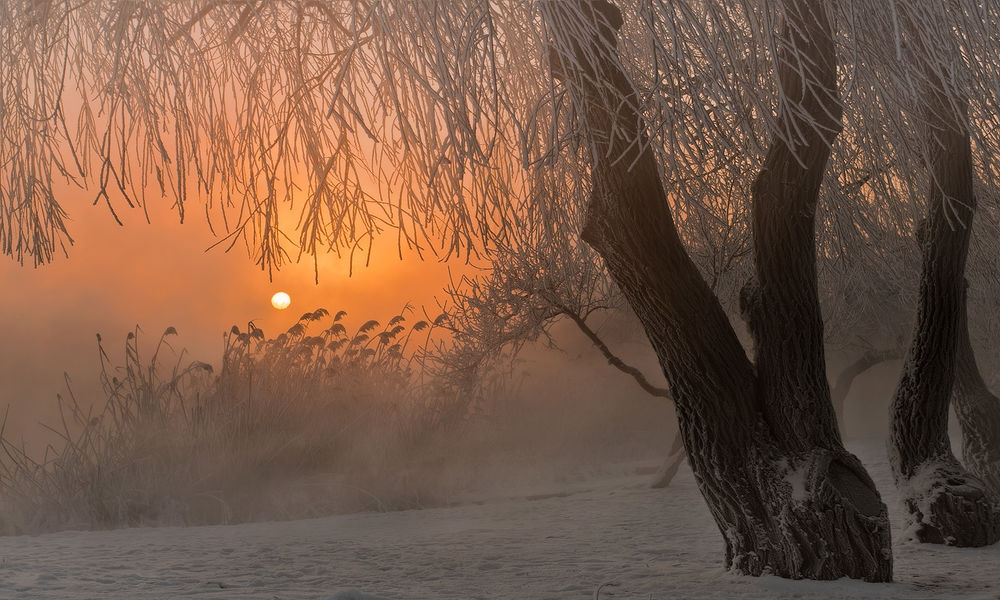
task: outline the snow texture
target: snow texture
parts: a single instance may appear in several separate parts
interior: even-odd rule
[[[212,527],[134,529],[102,532],[67,532],[31,537],[0,537],[0,599],[188,599],[347,600],[588,599],[598,597],[605,600],[732,599],[1000,599],[1000,547],[968,549],[916,544],[895,537],[896,584],[870,584],[845,579],[833,582],[793,581],[772,577],[751,578],[733,575],[722,568],[722,541],[686,465],[667,489],[650,489],[648,483],[658,461],[622,467],[623,476],[595,479],[573,488],[558,485],[439,509],[345,515],[309,520]],[[884,493],[893,518],[894,531],[899,533],[903,515],[892,487],[882,441],[854,444]]]
[[[794,502],[803,503],[807,501],[809,497],[807,482],[809,472],[808,463],[801,464],[797,467],[793,467],[786,460],[782,459],[777,465],[779,472],[784,473],[783,478],[791,489],[791,497]]]

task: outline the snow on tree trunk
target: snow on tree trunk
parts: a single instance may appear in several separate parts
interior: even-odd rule
[[[962,430],[963,446],[963,461],[966,468],[990,487],[994,493],[1000,493],[1000,399],[991,392],[982,378],[975,357],[968,329],[967,314],[963,307],[957,353],[956,376],[952,399],[954,409]]]
[[[618,9],[602,0],[578,0],[542,4],[551,43],[550,59],[554,76],[565,83],[578,109],[585,115],[593,155],[592,192],[582,237],[603,256],[608,269],[641,322],[657,354],[675,400],[681,433],[693,472],[726,543],[726,567],[750,575],[769,573],[791,578],[892,580],[892,561],[888,515],[874,484],[859,461],[842,448],[823,370],[822,326],[816,296],[813,212],[832,137],[839,128],[837,114],[827,115],[836,101],[832,31],[826,12],[815,12],[806,0],[785,1],[787,48],[781,51],[781,88],[801,95],[780,114],[790,135],[800,135],[794,148],[776,140],[755,186],[755,224],[758,244],[778,244],[757,252],[759,282],[746,296],[763,366],[769,371],[758,377],[719,302],[687,254],[677,233],[653,153],[648,148],[636,93],[617,56],[616,37],[622,22]]]
[[[911,16],[906,24],[914,60],[920,64],[922,75],[919,102],[927,137],[926,145],[931,174],[926,215],[917,233],[921,248],[922,264],[916,327],[891,408],[890,461],[896,483],[908,513],[910,532],[918,541],[963,546],[983,546],[1000,540],[1000,499],[977,478],[967,472],[953,455],[947,430],[949,405],[955,381],[960,336],[965,325],[966,287],[964,276],[976,200],[973,188],[973,171],[970,135],[966,124],[967,101],[950,90],[944,65],[933,63],[923,41],[931,37],[917,18]]]

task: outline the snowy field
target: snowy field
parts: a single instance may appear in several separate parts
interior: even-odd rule
[[[721,568],[722,542],[686,466],[667,490],[648,489],[650,463],[621,466],[620,474],[541,489],[513,489],[454,507],[386,513],[367,513],[297,521],[210,527],[136,529],[102,532],[76,532],[0,538],[0,599],[169,599],[178,598],[290,600],[295,599],[513,599],[524,600],[596,598],[609,599],[788,599],[797,598],[1000,599],[1000,546],[973,550],[895,543],[896,584],[867,584],[854,581],[818,582],[732,576]],[[881,441],[852,445],[872,471],[891,508],[896,535],[902,530]]]

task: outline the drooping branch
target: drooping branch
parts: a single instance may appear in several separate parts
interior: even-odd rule
[[[650,395],[663,398],[671,398],[668,390],[651,384],[642,371],[624,361],[613,352],[604,341],[587,323],[585,318],[571,309],[561,305],[557,306],[563,315],[567,316],[577,327],[593,344],[607,360],[610,365],[633,378],[640,387]]]

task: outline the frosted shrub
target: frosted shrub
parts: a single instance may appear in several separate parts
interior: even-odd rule
[[[4,437],[0,476],[3,525],[7,533],[79,528],[169,524],[223,523],[262,518],[293,517],[342,510],[399,508],[421,495],[420,490],[372,489],[371,481],[398,482],[378,474],[389,466],[402,464],[456,406],[436,395],[441,389],[421,380],[419,363],[436,328],[429,319],[408,323],[405,314],[395,316],[384,325],[371,319],[356,329],[347,329],[342,311],[331,318],[324,308],[305,314],[287,332],[270,339],[250,322],[245,332],[236,326],[226,334],[220,368],[173,353],[168,340],[178,332],[168,327],[147,359],[140,351],[140,331],[129,333],[124,344],[124,364],[115,367],[98,336],[104,402],[89,407],[69,392],[58,399],[61,423],[46,427],[60,437],[39,459]]]

